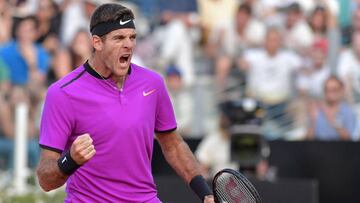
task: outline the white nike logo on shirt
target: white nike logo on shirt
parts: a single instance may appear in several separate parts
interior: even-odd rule
[[[155,89],[152,90],[148,92],[143,91],[143,96],[145,96],[145,97],[151,94],[157,90]]]

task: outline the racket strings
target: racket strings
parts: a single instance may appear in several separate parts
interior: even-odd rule
[[[219,200],[221,199],[221,203],[256,203],[256,199],[252,193],[248,188],[249,186],[240,179],[239,178],[227,173],[224,173],[217,177],[216,183],[216,187],[215,189],[217,192]]]

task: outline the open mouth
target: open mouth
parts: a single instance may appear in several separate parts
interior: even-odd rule
[[[128,54],[126,55],[124,55],[120,57],[120,63],[127,63],[130,57],[130,55]]]

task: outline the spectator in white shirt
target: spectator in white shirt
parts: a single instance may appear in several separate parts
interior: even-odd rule
[[[264,104],[267,112],[266,115],[267,118],[273,120],[281,127],[288,126],[291,122],[291,118],[288,118],[287,111],[287,106],[293,95],[292,95],[295,84],[293,79],[302,62],[301,58],[296,54],[290,51],[281,49],[282,36],[279,30],[275,28],[270,28],[267,32],[264,48],[249,50],[244,53],[243,61],[241,59],[241,67],[247,70],[247,94],[252,97],[258,100]]]
[[[265,35],[266,30],[264,25],[259,21],[252,17],[252,12],[251,7],[246,4],[239,5],[239,7],[234,21],[230,21],[230,22],[219,25],[213,33],[211,37],[211,43],[216,45],[214,46],[217,51],[216,63],[215,68],[216,80],[221,89],[226,83],[226,79],[232,67],[238,67],[236,62],[242,54],[245,48],[260,46],[263,42]]]
[[[359,115],[360,111],[360,31],[355,31],[352,36],[352,47],[347,49],[340,54],[338,67],[337,72],[338,76],[341,78],[345,85],[345,90],[346,98],[351,104],[356,104],[356,108]]]
[[[327,50],[328,48],[326,40],[316,41],[312,47],[310,51],[309,61],[305,66],[300,72],[297,82],[297,86],[303,96],[315,99],[323,99],[323,88],[325,80],[330,76],[330,68],[326,62]]]
[[[300,53],[305,53],[306,49],[310,47],[313,43],[314,37],[313,33],[310,27],[306,21],[300,6],[298,3],[292,3],[287,9],[286,21],[285,25],[286,33],[284,37],[285,37],[285,46],[296,51],[300,51]]]

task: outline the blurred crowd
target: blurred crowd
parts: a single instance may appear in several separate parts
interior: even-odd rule
[[[133,58],[134,63],[156,70],[164,76],[172,99],[180,131],[184,137],[209,137],[213,134],[223,135],[221,116],[222,112],[217,108],[220,103],[230,100],[241,100],[250,98],[261,104],[263,115],[262,125],[266,139],[277,139],[300,140],[309,139],[332,140],[360,140],[360,0],[167,0],[135,0],[129,1],[109,0],[0,0],[0,169],[12,168],[13,146],[15,124],[14,113],[16,107],[20,102],[29,105],[28,123],[29,151],[30,168],[36,165],[39,152],[38,144],[39,122],[44,96],[48,86],[85,62],[93,52],[89,30],[89,18],[96,7],[102,3],[111,2],[118,2],[132,9],[136,14],[137,45]]]

